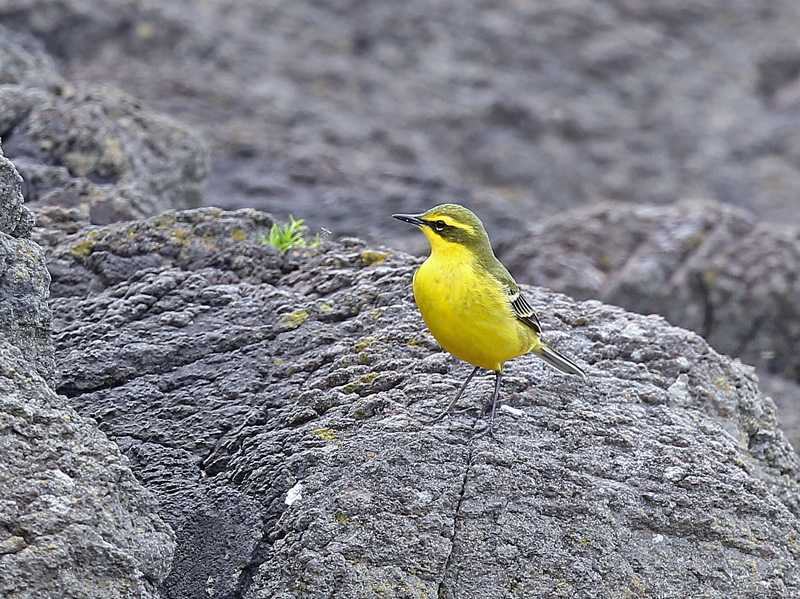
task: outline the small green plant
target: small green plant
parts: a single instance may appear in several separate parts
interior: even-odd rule
[[[289,223],[283,225],[273,224],[267,237],[262,238],[262,241],[277,246],[283,253],[293,248],[312,247],[318,246],[320,242],[320,235],[316,234],[313,239],[307,240],[305,233],[309,228],[304,224],[304,219],[295,220],[293,216],[289,215]]]

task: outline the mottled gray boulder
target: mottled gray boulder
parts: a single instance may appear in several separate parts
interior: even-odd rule
[[[260,213],[199,210],[79,232],[48,248],[56,296],[53,301],[61,391],[125,450],[139,479],[160,498],[163,515],[177,531],[179,560],[161,589],[165,597],[218,596],[249,598],[332,597],[710,597],[791,597],[800,593],[798,459],[776,425],[774,404],[762,396],[750,368],[714,352],[697,334],[594,301],[580,303],[536,287],[525,291],[541,316],[548,340],[587,368],[585,382],[555,373],[534,357],[523,357],[508,365],[498,435],[503,442],[470,438],[484,423],[467,412],[430,427],[419,422],[442,407],[470,369],[438,349],[423,325],[410,296],[410,278],[418,260],[353,241],[285,254],[259,242],[271,221]],[[490,396],[493,378],[480,375],[461,402],[477,408]]]
[[[5,141],[5,153],[15,164],[25,180],[24,196],[37,212],[77,207],[94,223],[105,223],[152,215],[172,207],[190,207],[198,204],[208,168],[207,150],[193,132],[169,119],[146,110],[134,99],[110,88],[68,84],[56,74],[52,63],[40,43],[0,28],[0,117],[0,135]]]
[[[8,154],[18,166],[27,182],[27,200],[35,203],[38,210],[51,206],[78,207],[87,212],[92,222],[105,223],[151,215],[172,207],[188,207],[198,204],[208,165],[205,148],[191,132],[166,118],[147,112],[132,98],[107,88],[78,88],[49,98],[33,107],[25,119],[9,132],[11,137],[6,145]]]
[[[98,430],[95,423],[78,415],[50,386],[54,376],[54,352],[51,336],[51,312],[47,304],[49,277],[42,249],[29,237],[34,218],[22,204],[21,179],[12,164],[0,153],[0,597],[20,599],[156,599],[155,588],[169,571],[174,545],[174,534],[156,514],[157,507],[152,496],[141,488],[116,445]]]
[[[547,286],[578,298],[595,298],[639,312],[663,314],[671,323],[691,329],[703,335],[715,349],[795,380],[800,378],[800,356],[796,350],[800,332],[800,282],[795,274],[800,270],[800,230],[759,221],[750,213],[714,202],[686,200],[671,206],[632,206],[614,203],[562,215],[531,227],[528,236],[506,250],[503,259],[519,280]]]
[[[0,597],[20,599],[156,599],[156,587],[168,572],[174,547],[174,534],[156,514],[157,506],[151,494],[144,491],[116,446],[89,420],[80,416],[49,388],[30,360],[0,334]]]
[[[771,397],[776,405],[780,427],[795,450],[800,452],[800,384],[780,376],[760,371],[758,375],[759,379],[759,386],[765,396]]]
[[[21,191],[22,180],[10,161],[0,151],[0,335],[17,348],[45,380],[52,382],[55,362],[51,333],[51,313],[47,302],[50,279],[42,250],[30,237],[34,221],[32,214],[24,207]]]
[[[0,19],[13,29],[36,35],[74,79],[114,85],[202,132],[213,148],[215,163],[206,202],[215,206],[258,207],[284,219],[288,212],[339,233],[371,237],[407,249],[422,249],[408,236],[373,214],[422,209],[454,197],[480,210],[497,229],[496,242],[519,236],[527,224],[567,208],[604,200],[667,203],[681,197],[721,198],[775,221],[799,219],[800,161],[796,140],[800,137],[800,51],[797,44],[800,10],[793,0],[748,2],[669,0],[574,0],[570,2],[511,2],[472,0],[452,6],[429,0],[399,2],[354,0],[267,2],[260,0],[207,0],[187,10],[185,0],[113,2],[106,0],[5,0],[0,6]]]

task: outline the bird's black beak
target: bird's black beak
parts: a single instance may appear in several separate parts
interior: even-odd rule
[[[393,214],[392,217],[401,221],[421,227],[427,225],[427,223],[416,215],[400,214]]]

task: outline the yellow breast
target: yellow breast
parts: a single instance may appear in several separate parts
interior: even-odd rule
[[[461,251],[433,252],[415,274],[413,288],[416,301],[425,322],[436,339],[445,350],[470,363],[491,370],[500,371],[506,361],[526,353],[536,346],[538,339],[534,331],[516,319],[504,287],[486,272],[481,272],[470,252],[465,249]]]

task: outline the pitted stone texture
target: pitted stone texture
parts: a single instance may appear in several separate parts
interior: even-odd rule
[[[10,161],[0,153],[0,335],[20,350],[44,379],[52,383],[54,372],[54,351],[51,336],[51,312],[47,303],[50,279],[42,249],[29,237],[33,224],[33,217],[23,204],[20,176]]]
[[[670,326],[662,318],[640,316],[593,301],[580,303],[535,287],[525,291],[544,324],[546,340],[588,369],[586,381],[555,373],[533,355],[509,362],[501,400],[522,413],[501,412],[497,441],[471,438],[486,422],[467,412],[430,427],[419,422],[445,405],[469,368],[440,351],[424,328],[409,291],[416,258],[351,241],[285,254],[259,242],[272,220],[258,213],[199,210],[77,233],[48,250],[53,268],[60,391],[122,446],[138,476],[170,508],[161,513],[178,532],[178,562],[162,587],[165,596],[212,594],[246,598],[405,596],[485,597],[570,595],[575,597],[656,596],[791,596],[800,592],[795,537],[800,532],[797,457],[777,427],[773,402],[761,396],[751,369],[716,353],[696,334]],[[479,376],[462,399],[463,406],[479,407],[490,397],[493,377]],[[69,250],[89,239],[96,242],[86,254]]]
[[[142,489],[116,445],[98,430],[95,423],[79,415],[51,390],[27,358],[0,335],[0,503],[0,596],[24,599],[157,599],[156,587],[169,571],[175,544],[173,533],[156,514],[157,507],[152,495]]]

